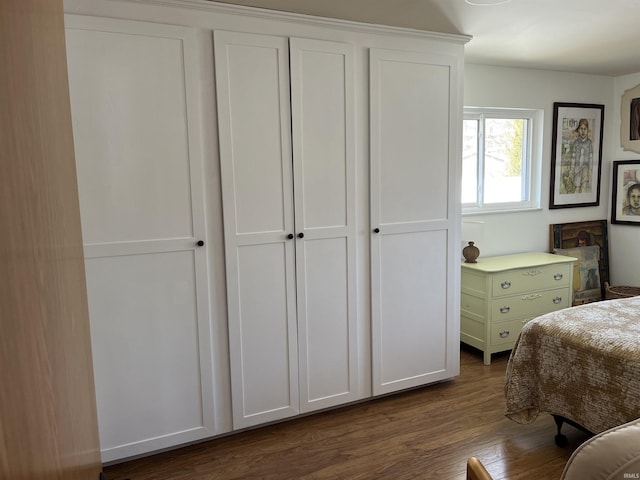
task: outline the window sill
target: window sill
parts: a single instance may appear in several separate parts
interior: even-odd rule
[[[498,209],[472,210],[466,211],[462,209],[462,217],[471,216],[489,215],[498,214],[508,214],[515,213],[534,212],[544,210],[540,207],[524,207],[520,208]]]

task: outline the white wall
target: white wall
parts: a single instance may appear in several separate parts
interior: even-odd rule
[[[608,219],[610,208],[610,165],[613,148],[618,145],[619,112],[615,117],[614,86],[618,83],[611,77],[549,71],[465,64],[464,105],[484,107],[507,107],[537,109],[544,110],[542,161],[542,184],[541,209],[536,211],[464,216],[463,221],[484,221],[482,242],[478,244],[482,257],[530,251],[549,251],[549,224]],[[549,210],[549,188],[551,165],[551,147],[553,108],[553,102],[605,104],[600,206]],[[610,271],[612,283],[621,284],[628,278],[620,261]],[[622,237],[617,231],[623,228],[632,230],[636,227],[617,227],[616,238]],[[635,81],[634,86],[640,83],[640,73]],[[610,240],[610,250],[614,249]],[[640,285],[640,279],[634,283]]]
[[[640,236],[640,226],[612,224],[609,228],[610,240],[610,265],[613,283],[617,285],[629,285],[640,286],[640,271],[638,267],[637,247]],[[611,117],[613,125],[612,142],[613,146],[611,160],[640,160],[640,154],[623,150],[620,145],[620,116],[621,98],[625,91],[640,84],[640,73],[614,78],[613,106]]]

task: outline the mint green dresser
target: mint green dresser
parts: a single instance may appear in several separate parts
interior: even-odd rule
[[[543,314],[571,306],[573,264],[576,258],[553,254],[537,252],[483,258],[479,258],[475,264],[462,263],[461,286],[461,341],[484,351],[484,365],[491,365],[491,354],[512,349],[523,326],[528,320]]]

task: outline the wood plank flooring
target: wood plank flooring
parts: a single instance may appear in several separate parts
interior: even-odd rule
[[[568,447],[560,448],[554,444],[555,424],[550,416],[542,415],[532,425],[519,425],[504,417],[503,383],[509,353],[494,355],[491,366],[482,365],[482,355],[473,349],[463,348],[461,355],[461,375],[450,381],[231,435],[165,453],[106,467],[107,480],[214,480],[259,479],[287,480],[308,479],[400,480],[407,479],[464,479],[466,462],[469,456],[478,456],[495,479],[557,479],[574,449],[587,438],[585,434],[567,425],[562,428],[569,440]]]

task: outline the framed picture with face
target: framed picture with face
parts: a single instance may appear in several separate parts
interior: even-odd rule
[[[555,102],[554,106],[553,123],[550,195],[549,209],[594,206],[599,205],[603,131],[604,105],[589,104],[563,103]]]
[[[612,199],[612,203],[611,222],[617,224],[640,225],[640,160],[628,160],[626,161],[613,161]]]

